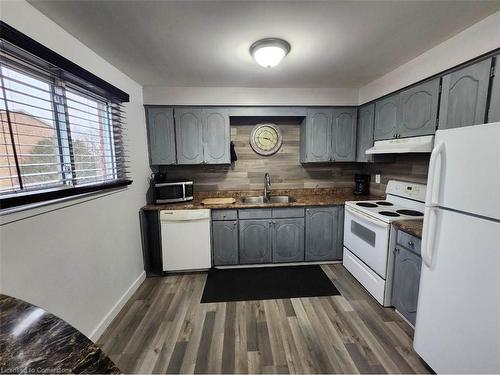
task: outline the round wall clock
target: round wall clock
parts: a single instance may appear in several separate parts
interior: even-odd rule
[[[256,125],[252,130],[250,137],[250,144],[253,150],[257,153],[264,156],[269,156],[274,154],[281,148],[283,140],[282,135],[280,130],[275,124],[269,123],[262,123]]]

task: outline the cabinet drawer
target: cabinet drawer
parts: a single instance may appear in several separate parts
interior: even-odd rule
[[[239,218],[242,219],[262,219],[271,218],[272,214],[271,209],[242,209],[237,211],[239,211]]]
[[[304,217],[304,208],[274,208],[276,209],[272,209],[272,217],[275,218],[300,218]]]
[[[212,221],[231,220],[236,220],[237,218],[237,210],[231,209],[220,209],[215,210],[212,210]]]
[[[421,254],[421,239],[417,237],[411,235],[401,230],[398,230],[397,239],[397,244],[406,248],[410,250],[416,254],[420,256]]]

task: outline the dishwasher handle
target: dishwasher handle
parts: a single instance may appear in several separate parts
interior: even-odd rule
[[[185,210],[160,210],[160,221],[163,222],[173,221],[177,222],[182,221],[187,221],[210,220],[210,209],[195,209],[191,210],[187,209]]]

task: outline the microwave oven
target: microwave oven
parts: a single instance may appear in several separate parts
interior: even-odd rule
[[[193,181],[184,180],[168,181],[169,180],[161,182],[154,182],[155,202],[159,204],[181,202],[193,200]]]

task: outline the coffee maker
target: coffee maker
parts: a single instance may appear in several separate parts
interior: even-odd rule
[[[356,195],[365,195],[369,194],[369,188],[371,176],[368,174],[355,174],[355,185],[354,192],[352,192]]]

